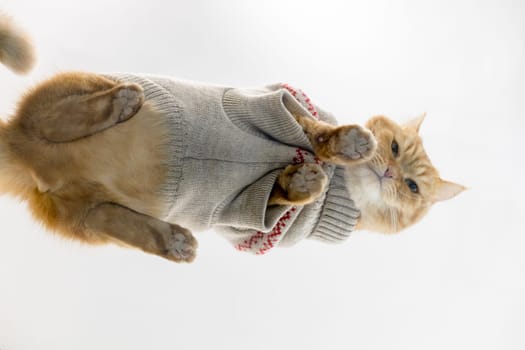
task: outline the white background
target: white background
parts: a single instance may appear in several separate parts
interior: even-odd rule
[[[91,248],[50,235],[32,221],[24,205],[3,196],[0,200],[0,350],[46,349],[382,349],[525,349],[525,310],[524,149],[522,141],[525,130],[525,3],[521,1],[318,1],[199,1],[123,0],[58,1],[0,0],[0,8],[10,12],[34,36],[40,63],[28,77],[19,77],[0,67],[0,116],[7,117],[26,88],[61,70],[148,72],[236,86],[252,86],[285,81],[306,91],[316,103],[333,112],[341,122],[362,122],[379,112],[401,121],[428,111],[422,133],[428,153],[444,177],[464,184],[471,189],[450,202],[437,205],[422,222],[399,235],[387,236],[359,231],[340,247],[309,241],[259,257],[237,252],[213,232],[199,233],[200,248],[197,260],[192,265],[179,265],[135,251],[112,247]]]

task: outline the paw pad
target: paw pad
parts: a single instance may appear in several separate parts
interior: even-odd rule
[[[377,147],[377,143],[371,132],[359,126],[348,126],[346,127],[342,126],[337,134],[334,146],[337,155],[345,159],[352,161],[363,159],[364,160],[371,158]]]
[[[115,97],[113,102],[114,110],[114,114],[115,112],[119,121],[123,121],[128,119],[132,116],[139,110],[142,105],[144,99],[144,95],[142,89],[139,85],[133,84],[128,84],[123,86],[116,92]]]
[[[318,164],[306,163],[299,167],[295,173],[291,174],[291,178],[287,190],[291,199],[297,197],[304,197],[308,196],[315,197],[322,193],[328,181],[326,174]]]
[[[178,226],[176,226],[172,229],[172,233],[167,243],[167,254],[169,259],[179,262],[189,262],[193,261],[196,255],[196,251],[198,244],[194,237],[192,236],[191,232]]]

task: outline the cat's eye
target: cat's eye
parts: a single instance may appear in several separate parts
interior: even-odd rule
[[[411,179],[405,179],[405,182],[408,187],[409,187],[410,191],[414,193],[418,193],[419,191],[418,185]]]
[[[395,139],[392,141],[391,148],[392,152],[395,158],[396,157],[399,155],[399,148],[398,144]]]

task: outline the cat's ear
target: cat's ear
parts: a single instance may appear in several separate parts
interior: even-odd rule
[[[454,197],[463,191],[467,189],[467,188],[461,185],[451,182],[445,180],[439,179],[436,190],[434,194],[433,199],[435,202],[439,201],[443,201]]]
[[[419,132],[420,127],[422,123],[426,116],[426,113],[423,113],[423,114],[417,117],[410,120],[403,125],[404,128],[411,129],[415,129],[416,132]]]

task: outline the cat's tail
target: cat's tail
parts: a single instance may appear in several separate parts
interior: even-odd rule
[[[8,15],[0,13],[0,62],[16,73],[22,74],[29,73],[35,62],[35,56],[32,43],[28,35],[14,23],[12,19]]]

